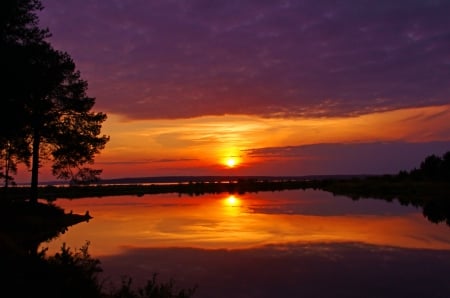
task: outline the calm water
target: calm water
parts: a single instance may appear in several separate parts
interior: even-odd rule
[[[71,227],[64,235],[45,245],[52,253],[64,242],[74,249],[90,240],[90,253],[101,260],[104,271],[102,278],[115,283],[124,275],[131,275],[138,285],[157,272],[162,280],[173,278],[178,285],[186,287],[200,285],[195,297],[450,297],[450,227],[444,224],[433,224],[423,217],[420,209],[379,200],[366,199],[355,201],[345,197],[335,197],[327,192],[296,190],[239,195],[205,195],[196,197],[168,195],[129,196],[59,200],[55,204],[75,213],[84,213],[87,209],[94,218],[90,221]]]

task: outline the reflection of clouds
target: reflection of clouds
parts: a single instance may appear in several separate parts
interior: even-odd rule
[[[161,220],[156,223],[154,227],[157,232],[165,233],[167,235],[172,234],[175,238],[178,235],[183,235],[180,237],[184,237],[189,235],[193,235],[193,233],[198,233],[202,231],[200,230],[206,231],[210,230],[214,230],[220,226],[220,220],[210,219],[202,219],[197,217],[193,218],[191,217],[183,218],[179,218],[169,217]]]
[[[397,173],[401,170],[409,170],[420,165],[421,161],[427,156],[433,154],[441,155],[448,151],[450,141],[410,142],[354,142],[324,143],[295,146],[286,146],[249,149],[244,151],[249,158],[266,158],[281,160],[288,160],[287,168],[297,166],[304,175],[319,174],[335,174],[352,173],[356,174],[365,173],[376,174]],[[431,138],[445,139],[450,130],[450,127],[436,124],[437,129],[426,126],[430,123],[419,124],[411,122],[408,126],[411,130],[404,133],[406,138],[423,136],[437,134]],[[375,134],[379,134],[386,131],[388,126],[381,125]],[[396,125],[397,129],[389,128],[396,131],[405,124]]]
[[[248,206],[249,210],[254,213],[269,214],[303,215],[330,216],[361,215],[379,215],[383,216],[404,215],[416,213],[418,212],[418,208],[411,206],[401,206],[396,202],[387,202],[383,200],[375,199],[362,199],[356,202],[347,197],[342,196],[325,200],[317,200],[317,202],[310,201],[306,203],[300,200],[297,202],[290,202],[283,204],[261,204]]]
[[[108,197],[58,201],[58,205],[75,213],[83,213],[88,209],[95,219],[88,223],[74,226],[64,235],[52,244],[58,248],[62,242],[79,247],[87,238],[93,242],[93,253],[104,255],[116,253],[122,246],[147,247],[189,247],[234,249],[260,246],[271,243],[279,245],[284,243],[301,242],[307,243],[352,241],[412,248],[446,249],[450,248],[450,240],[447,225],[431,225],[418,211],[411,207],[404,207],[397,204],[367,199],[356,201],[343,197],[334,197],[328,193],[310,190],[296,190],[279,192],[263,192],[256,194],[234,195],[233,204],[227,206],[227,201],[230,197],[223,194],[188,197],[179,197],[175,194],[155,195],[139,197],[131,196]]]
[[[174,278],[186,286],[200,285],[197,294],[201,297],[235,297],[237,292],[243,297],[257,297],[261,298],[278,297],[445,297],[441,294],[450,292],[448,277],[450,273],[450,251],[409,249],[370,245],[354,242],[330,243],[325,242],[313,244],[300,242],[238,250],[179,248],[155,248],[125,249],[121,254],[101,258],[102,266],[105,270],[102,276],[113,277],[120,283],[119,276],[126,272],[137,282],[143,282],[155,272],[160,273],[160,278]]]

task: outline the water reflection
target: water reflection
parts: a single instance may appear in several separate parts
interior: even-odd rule
[[[328,193],[309,190],[305,191],[297,190],[273,193],[269,192],[241,195],[207,195],[196,197],[179,197],[175,195],[152,195],[140,197],[125,196],[121,197],[88,198],[72,200],[58,200],[57,204],[74,212],[82,213],[88,210],[95,218],[89,223],[76,225],[69,232],[49,244],[50,250],[57,248],[64,242],[79,247],[87,240],[91,240],[93,252],[98,255],[116,254],[128,247],[191,247],[207,249],[220,248],[228,249],[247,248],[270,244],[276,244],[306,242],[358,242],[377,245],[386,245],[409,248],[450,249],[450,238],[449,227],[443,224],[430,224],[416,207],[407,207],[379,200],[353,201],[344,197],[334,197]]]
[[[236,198],[236,196],[235,195],[231,195],[224,199],[225,205],[229,206],[230,207],[234,207],[242,205],[240,199]]]
[[[71,247],[80,247],[89,239],[91,255],[101,258],[105,278],[117,282],[124,273],[132,276],[136,282],[143,282],[157,272],[163,278],[174,278],[181,287],[199,284],[197,298],[214,297],[269,297],[444,297],[450,290],[448,279],[450,272],[450,227],[444,224],[433,224],[426,220],[418,208],[385,201],[368,199],[357,201],[320,191],[306,190],[289,191],[239,195],[210,195],[187,197],[167,194],[136,197],[131,196],[58,200],[56,204],[80,214],[88,210],[94,218],[90,222],[76,225],[58,239],[46,244],[50,251],[58,249],[64,241]]]

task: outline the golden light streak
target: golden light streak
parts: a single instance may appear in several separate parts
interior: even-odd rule
[[[185,119],[127,120],[110,113],[103,127],[103,133],[111,136],[111,140],[95,161],[104,169],[103,176],[158,175],[162,173],[179,173],[180,169],[224,169],[225,159],[230,156],[242,156],[247,149],[274,147],[297,146],[321,143],[348,143],[397,141],[418,142],[450,140],[450,105],[403,109],[349,117],[297,118],[279,119],[242,115],[209,116]],[[245,160],[246,168],[256,163],[262,163],[266,159],[253,157]],[[245,168],[243,162],[239,169]]]

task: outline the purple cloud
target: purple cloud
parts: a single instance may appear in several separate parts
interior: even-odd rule
[[[252,1],[162,1],[108,1],[42,0],[45,8],[41,15],[42,24],[49,27],[53,35],[51,41],[56,47],[69,52],[90,84],[90,93],[97,98],[97,107],[107,112],[123,114],[131,118],[173,118],[217,114],[253,114],[267,116],[327,116],[360,114],[396,108],[448,103],[450,98],[450,18],[450,1],[389,1],[350,0],[337,4],[332,0]]]
[[[361,143],[332,143],[282,147],[257,148],[244,151],[249,158],[254,157],[272,159],[279,162],[285,160],[286,167],[283,168],[284,173],[288,172],[292,175],[329,174],[396,174],[402,170],[410,171],[414,168],[418,168],[423,160],[431,154],[442,155],[450,150],[450,142],[447,141],[437,142],[412,143],[404,142],[383,142]],[[275,167],[271,171],[278,171]]]

